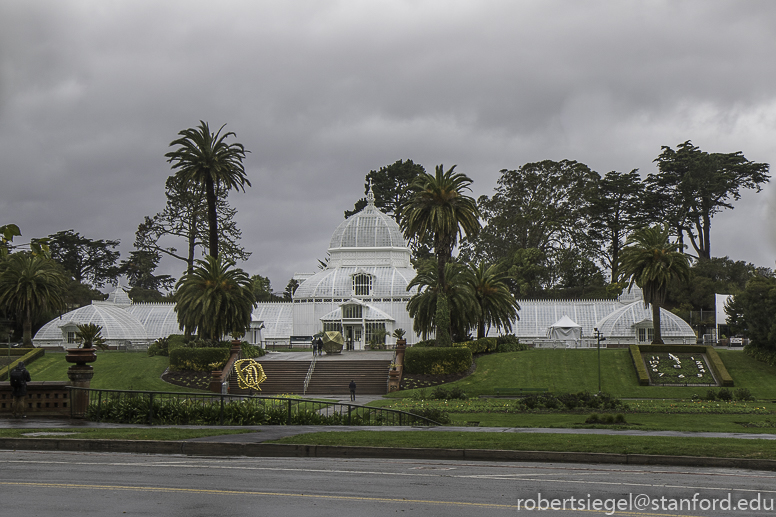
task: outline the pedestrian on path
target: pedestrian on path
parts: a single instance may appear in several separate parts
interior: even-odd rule
[[[354,380],[351,380],[349,384],[350,395],[350,399],[351,401],[355,401],[356,384]]]
[[[20,361],[17,365],[11,372],[9,377],[12,390],[13,401],[12,412],[14,418],[26,418],[26,411],[27,405],[26,401],[27,395],[27,382],[31,381],[30,374],[26,369],[23,361]]]

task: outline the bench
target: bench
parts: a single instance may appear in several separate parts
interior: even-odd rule
[[[548,388],[495,388],[495,397],[504,396],[517,396],[538,393],[545,393],[549,391]]]

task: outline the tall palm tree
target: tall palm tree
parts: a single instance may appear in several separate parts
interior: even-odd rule
[[[217,339],[234,332],[241,333],[247,329],[250,323],[252,310],[255,305],[255,300],[251,287],[250,277],[241,269],[232,267],[235,263],[222,257],[217,258],[207,255],[204,260],[197,260],[194,268],[180,279],[176,286],[175,300],[176,304],[175,309],[180,328],[188,333],[196,332],[200,338]]]
[[[65,305],[63,297],[67,280],[55,263],[49,258],[44,255],[24,252],[17,252],[6,257],[0,265],[0,307],[11,313],[15,313],[22,321],[24,346],[32,347],[32,323],[34,319],[46,310],[57,310],[64,309]]]
[[[433,261],[425,261],[419,266],[417,276],[408,284],[408,290],[415,286],[419,288],[417,293],[412,296],[407,306],[408,313],[413,319],[413,330],[425,339],[438,327],[436,323],[438,315],[437,309],[440,296],[440,284],[438,280],[436,265]],[[447,289],[444,298],[448,303],[450,314],[450,323],[452,335],[460,340],[466,337],[471,329],[476,325],[479,310],[474,293],[469,285],[465,280],[465,269],[455,262],[447,262],[446,267]]]
[[[509,333],[512,329],[512,320],[519,319],[518,313],[520,309],[519,305],[504,281],[505,276],[498,266],[494,265],[486,267],[483,262],[478,265],[470,264],[466,267],[464,279],[473,293],[479,308],[477,319],[477,338],[485,337],[486,326],[506,329]]]
[[[226,144],[225,139],[231,136],[237,136],[232,131],[221,135],[222,126],[215,134],[210,132],[208,124],[202,120],[197,128],[186,129],[179,132],[180,138],[170,143],[170,147],[179,146],[178,148],[165,154],[179,178],[185,183],[196,183],[204,186],[208,212],[209,240],[208,254],[213,257],[218,257],[218,224],[216,186],[229,190],[233,189],[245,191],[245,185],[252,186],[247,178],[242,162],[247,152],[241,143]]]
[[[437,262],[437,277],[440,284],[436,306],[436,340],[442,347],[451,345],[450,309],[449,302],[446,297],[447,290],[446,267],[452,256],[452,251],[460,236],[475,237],[481,228],[480,221],[480,213],[475,200],[464,192],[469,189],[472,181],[467,175],[455,172],[455,165],[445,172],[443,165],[438,165],[433,176],[426,173],[421,174],[409,185],[409,195],[407,201],[401,205],[401,225],[405,238],[419,242],[430,239],[434,242],[434,251]]]
[[[635,284],[642,289],[645,306],[652,304],[653,326],[653,344],[663,344],[660,325],[660,309],[665,301],[669,284],[676,280],[684,282],[689,281],[690,269],[686,255],[681,250],[681,244],[669,242],[669,229],[667,225],[644,228],[636,231],[626,240],[625,247],[621,252],[619,270],[620,280],[628,282],[629,289]]]

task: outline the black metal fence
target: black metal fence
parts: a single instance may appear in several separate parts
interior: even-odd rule
[[[95,389],[71,387],[71,401],[84,396],[83,404],[72,404],[71,408],[83,407],[84,415],[70,415],[94,421],[156,425],[284,425],[433,426],[442,425],[426,417],[403,411],[323,400],[283,397],[251,396],[205,393],[161,392]]]

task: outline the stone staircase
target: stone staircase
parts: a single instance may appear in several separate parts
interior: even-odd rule
[[[357,387],[356,393],[360,395],[387,394],[387,387],[388,373],[391,362],[390,360],[348,360],[346,361],[318,361],[307,389],[307,395],[348,394],[349,390],[348,386],[351,380],[355,380]]]
[[[350,393],[348,386],[352,378],[357,384],[357,395],[387,394],[387,382],[391,360],[322,360],[317,362],[306,393],[308,395],[341,395]],[[302,395],[304,391],[304,382],[311,361],[260,361],[267,379],[261,386],[261,391],[254,394],[267,395],[290,394]],[[246,394],[249,392],[239,388],[236,375],[231,375],[229,390],[230,394]]]

